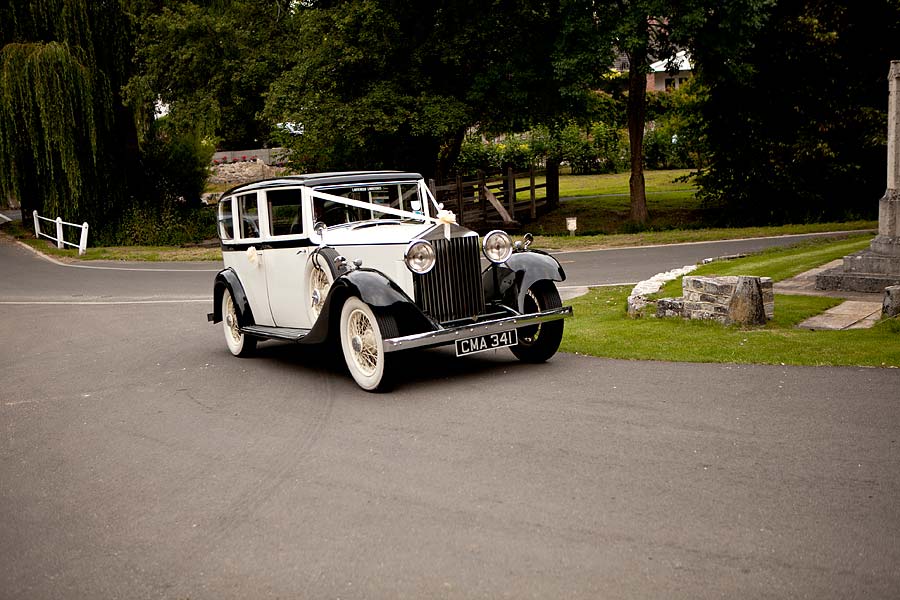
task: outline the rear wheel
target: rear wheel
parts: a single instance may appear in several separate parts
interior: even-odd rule
[[[257,343],[257,339],[246,335],[240,331],[235,304],[231,292],[226,289],[222,295],[222,309],[223,327],[226,343],[231,353],[236,356],[245,357],[252,355],[255,351]]]
[[[351,297],[344,304],[341,312],[340,329],[340,336],[342,351],[349,371],[359,386],[368,391],[384,391],[390,387],[388,364],[383,339],[397,336],[396,322],[391,315],[376,315],[372,308],[356,297]]]
[[[564,323],[561,319],[527,326],[517,329],[518,343],[510,348],[514,355],[523,362],[534,363],[545,362],[557,352],[562,338]],[[529,288],[524,300],[524,313],[528,314],[562,307],[561,299],[553,281],[538,281]]]

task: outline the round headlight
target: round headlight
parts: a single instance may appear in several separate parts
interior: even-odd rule
[[[433,246],[428,242],[424,240],[415,240],[408,245],[404,255],[404,259],[407,266],[412,272],[419,274],[424,274],[429,272],[433,267],[436,261],[436,255]]]
[[[484,255],[493,263],[503,263],[507,261],[512,254],[513,248],[511,238],[505,232],[498,230],[494,230],[485,235],[482,242]]]

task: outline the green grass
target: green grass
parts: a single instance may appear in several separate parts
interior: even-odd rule
[[[565,198],[592,196],[621,195],[627,198],[630,192],[629,184],[630,172],[623,173],[592,175],[580,175],[560,174],[560,197]],[[692,196],[695,188],[690,181],[678,181],[689,176],[692,170],[686,169],[645,171],[645,188],[652,194],[663,192],[686,192]],[[519,200],[525,200],[530,198],[530,194],[526,192],[521,192],[516,195]],[[545,197],[545,189],[537,190],[536,197],[541,198]],[[536,184],[545,183],[545,177],[536,177]],[[517,187],[525,185],[527,181],[517,180]]]
[[[900,322],[896,318],[882,321],[870,329],[839,331],[811,331],[794,328],[796,324],[841,302],[838,298],[775,295],[775,318],[764,327],[748,329],[705,321],[690,321],[676,318],[660,319],[649,317],[631,319],[625,313],[625,303],[631,287],[594,288],[587,294],[571,301],[575,314],[575,318],[567,322],[561,350],[575,353],[607,358],[720,363],[894,367],[900,367]]]
[[[726,363],[900,367],[900,319],[881,320],[874,328],[842,331],[812,331],[795,328],[800,322],[841,303],[839,298],[775,294],[775,318],[762,327],[748,328],[725,326],[709,321],[693,321],[676,318],[658,319],[650,315],[635,319],[626,315],[626,299],[631,291],[630,287],[596,288],[571,302],[577,316],[567,324],[562,346],[563,351],[607,358]],[[735,275],[739,274],[769,276],[777,282],[865,247],[872,237],[867,235],[838,240],[819,240],[784,249],[775,249],[731,261],[720,261],[699,267],[693,274]],[[680,279],[665,286],[658,296],[681,296]]]
[[[579,250],[667,244],[792,235],[838,231],[868,230],[877,229],[877,221],[854,221],[850,222],[805,224],[796,224],[767,227],[690,229],[676,229],[660,231],[646,231],[628,234],[566,235],[535,235],[535,247],[553,250]],[[522,230],[535,232],[527,224]]]
[[[718,261],[698,267],[691,275],[747,275],[771,277],[775,282],[787,279],[821,265],[867,247],[873,236],[869,234],[853,234],[843,239],[821,239],[803,242],[786,248],[773,248],[739,259]],[[660,291],[659,297],[681,296],[681,279],[679,278],[667,283]]]

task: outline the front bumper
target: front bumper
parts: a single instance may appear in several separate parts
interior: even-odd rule
[[[456,340],[488,334],[499,333],[538,323],[568,318],[574,315],[571,307],[567,306],[538,313],[508,317],[461,326],[388,339],[384,339],[384,351],[389,352],[454,343]]]

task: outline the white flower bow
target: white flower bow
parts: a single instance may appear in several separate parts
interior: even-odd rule
[[[250,246],[246,251],[248,262],[253,266],[258,266],[259,262],[259,256],[257,250],[254,246]]]

